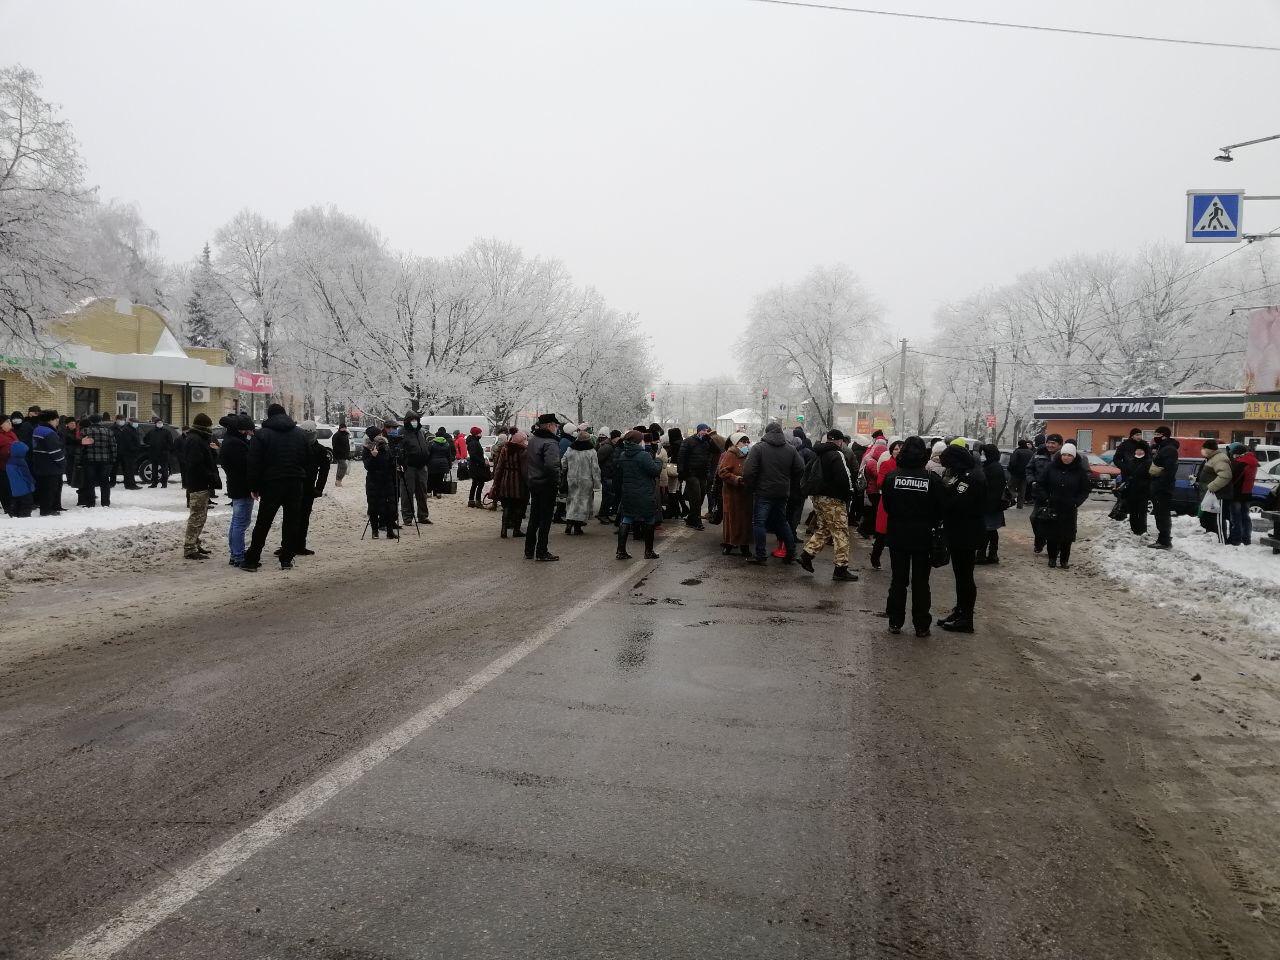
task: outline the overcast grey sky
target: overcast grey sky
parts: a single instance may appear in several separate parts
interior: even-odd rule
[[[1181,240],[1187,187],[1219,187],[1280,194],[1280,144],[1250,148],[1232,166],[1211,162],[1217,145],[1280,132],[1280,55],[926,23],[725,0],[428,0],[395,3],[0,0],[0,61],[32,66],[77,129],[91,176],[105,196],[137,201],[171,259],[191,258],[216,227],[246,205],[284,222],[298,206],[330,203],[372,222],[396,245],[429,255],[455,252],[477,236],[497,236],[564,261],[580,283],[597,286],[615,306],[640,313],[666,375],[683,381],[733,370],[727,355],[754,293],[824,261],[850,263],[885,306],[889,325],[906,336],[924,336],[937,306],[1071,252],[1131,248],[1152,239]],[[1280,4],[1274,0],[1043,0],[884,0],[888,9],[1280,46]],[[1250,229],[1280,225],[1278,204],[1249,206]]]

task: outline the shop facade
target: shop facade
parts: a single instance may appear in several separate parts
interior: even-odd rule
[[[1223,443],[1234,442],[1280,443],[1280,395],[1250,396],[1242,392],[1182,393],[1165,397],[1111,397],[1039,399],[1033,402],[1033,419],[1045,423],[1045,432],[1073,438],[1085,452],[1101,453],[1118,445],[1134,427],[1141,429],[1145,438],[1150,439],[1158,425],[1168,425],[1175,436],[1211,438]],[[1277,416],[1267,417],[1263,412],[1275,412]]]
[[[186,426],[200,412],[215,421],[240,407],[247,377],[250,393],[269,392],[271,382],[261,380],[262,375],[235,370],[222,349],[182,346],[158,311],[123,300],[100,298],[88,302],[59,320],[52,332],[59,342],[42,361],[0,357],[0,409],[24,411],[33,405],[80,417],[101,413],[112,418],[118,413],[145,421],[157,416],[170,425]]]

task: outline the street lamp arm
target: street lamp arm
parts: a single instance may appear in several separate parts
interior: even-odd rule
[[[1280,134],[1277,134],[1220,147],[1220,155],[1216,159],[1230,161],[1232,150],[1239,148],[1280,139]]]

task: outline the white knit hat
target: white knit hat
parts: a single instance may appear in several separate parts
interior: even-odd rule
[[[1061,447],[1060,453],[1064,455],[1077,456],[1077,447],[1072,443],[1068,442]]]
[[[931,449],[931,456],[940,456],[945,451],[947,444],[942,440],[938,440],[933,445]]]

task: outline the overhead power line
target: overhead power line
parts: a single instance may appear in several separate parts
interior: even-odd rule
[[[754,2],[786,7],[804,8],[941,23],[991,27],[1101,38],[1231,49],[1270,52],[1280,52],[1280,46],[1275,46],[1155,36],[988,20],[931,15],[876,9],[851,7],[798,0],[748,0]]]

